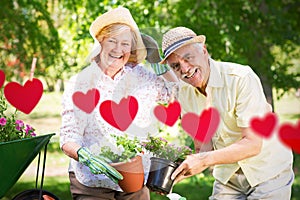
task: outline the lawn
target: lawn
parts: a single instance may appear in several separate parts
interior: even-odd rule
[[[59,142],[60,114],[61,106],[60,102],[61,94],[55,93],[45,93],[40,102],[33,112],[29,115],[22,114],[20,117],[27,123],[29,123],[38,130],[38,134],[51,133],[57,133],[51,140],[48,146],[46,168],[44,184],[44,189],[53,193],[61,199],[64,200],[70,200],[69,183],[67,175],[68,159],[59,149]],[[208,170],[205,172],[189,179],[183,181],[174,187],[173,192],[177,193],[185,197],[189,200],[202,200],[207,199],[212,190],[213,178]],[[278,101],[275,102],[275,111],[278,113],[280,122],[287,122],[294,123],[299,119],[300,107],[300,99],[295,98],[292,96],[287,96]],[[25,190],[35,188],[35,182],[37,159],[35,159],[30,165],[17,182],[7,193],[6,196],[1,200],[11,200],[13,196]],[[296,177],[293,187],[292,200],[297,200],[300,196],[300,155],[295,155],[294,169]],[[156,200],[166,200],[169,198],[152,193],[151,194],[151,199]]]

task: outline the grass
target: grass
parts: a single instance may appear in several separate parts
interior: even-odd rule
[[[68,158],[63,154],[59,148],[59,130],[60,126],[61,94],[55,93],[45,93],[40,102],[30,115],[21,114],[20,116],[25,122],[30,124],[38,130],[38,134],[51,133],[56,133],[56,135],[52,138],[48,147],[46,169],[43,189],[49,191],[57,196],[62,200],[71,200],[71,196],[69,188],[69,183],[67,171],[68,165]],[[207,170],[205,173],[192,177],[181,182],[174,186],[173,192],[177,193],[185,197],[189,200],[202,200],[207,199],[211,193],[214,179]],[[280,123],[285,122],[289,122],[293,123],[300,119],[300,99],[292,98],[290,96],[286,96],[280,101],[275,101],[275,110],[279,115]],[[37,159],[35,159],[30,165],[17,182],[7,193],[5,197],[1,200],[10,200],[17,194],[25,190],[35,188],[35,182]],[[294,169],[296,177],[293,185],[292,200],[297,200],[300,196],[300,154],[295,154]],[[166,200],[169,198],[151,192],[151,199],[156,200]]]

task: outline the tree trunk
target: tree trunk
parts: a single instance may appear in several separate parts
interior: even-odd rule
[[[272,104],[271,105],[274,112],[273,98],[273,95],[272,86],[268,80],[267,77],[262,74],[259,75],[259,76],[261,80],[264,92],[265,95],[268,102],[268,103]]]

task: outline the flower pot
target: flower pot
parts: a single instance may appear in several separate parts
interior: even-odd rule
[[[118,184],[124,192],[129,193],[135,192],[143,188],[144,182],[144,170],[141,156],[137,156],[133,158],[128,162],[124,162],[114,163],[110,164],[123,175],[123,180],[120,180]]]
[[[174,180],[171,180],[171,176],[174,171],[178,166],[178,164],[168,160],[160,158],[152,157],[151,160],[150,158],[151,162],[150,170],[148,178],[146,185],[151,191],[154,191],[166,194],[170,193],[171,190],[173,185]]]

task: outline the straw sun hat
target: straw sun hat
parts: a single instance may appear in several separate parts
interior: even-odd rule
[[[137,63],[140,63],[145,59],[147,52],[142,39],[141,36],[139,29],[130,12],[127,8],[122,7],[118,7],[107,12],[96,18],[92,23],[90,27],[90,33],[94,40],[94,46],[92,52],[93,56],[96,56],[100,51],[101,47],[97,39],[96,38],[97,34],[105,27],[112,24],[116,23],[120,23],[128,25],[136,35],[137,36],[136,57]]]
[[[164,55],[164,59],[159,63],[161,64],[165,64],[166,60],[173,52],[179,48],[188,44],[195,43],[205,43],[206,36],[202,35],[197,36],[192,30],[185,27],[177,27],[172,29],[171,29],[163,35],[162,44],[162,50]]]

